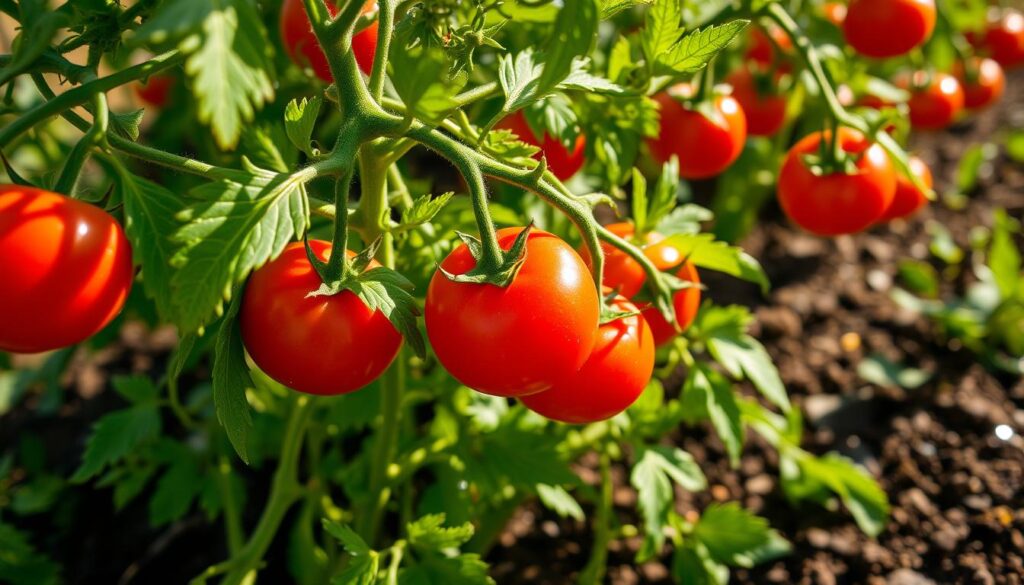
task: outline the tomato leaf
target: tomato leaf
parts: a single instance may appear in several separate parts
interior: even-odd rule
[[[554,24],[554,31],[549,37],[544,52],[544,64],[537,83],[541,94],[552,90],[567,77],[572,70],[574,60],[578,57],[584,57],[590,53],[596,41],[599,18],[599,10],[596,0],[564,0]]]
[[[725,446],[731,463],[734,467],[738,465],[744,439],[739,406],[731,384],[726,378],[705,364],[697,363],[690,371],[684,387],[684,399],[703,403],[713,427]]]
[[[694,535],[707,549],[711,557],[717,562],[734,566],[751,567],[758,563],[782,556],[788,553],[791,548],[788,542],[768,526],[768,521],[751,513],[735,502],[730,502],[725,504],[711,504],[704,512],[694,528]]]
[[[600,0],[600,20],[607,20],[612,18],[621,12],[639,6],[653,4],[655,0]]]
[[[161,422],[156,402],[149,401],[127,409],[119,410],[104,416],[93,426],[93,430],[87,442],[81,465],[70,479],[74,483],[83,483],[103,470],[106,466],[114,464],[136,449],[142,444],[158,436],[160,432]]]
[[[169,465],[158,481],[152,497],[149,502],[149,521],[151,526],[156,527],[179,519],[187,513],[200,490],[203,479],[194,456],[184,444],[168,441],[165,445],[166,452],[163,457]]]
[[[422,39],[418,34],[417,21],[421,19],[422,7],[413,7],[397,25],[390,55],[391,79],[408,112],[426,122],[437,125],[457,106],[454,98],[468,82],[468,73],[464,71],[455,71],[445,51],[428,37]]]
[[[158,389],[149,378],[142,376],[118,376],[113,378],[112,385],[115,391],[133,404],[137,404],[155,401],[159,393]]]
[[[439,552],[465,544],[473,535],[474,531],[473,525],[467,522],[459,526],[449,527],[444,527],[445,513],[424,516],[406,526],[409,543],[418,549]]]
[[[304,97],[301,102],[293,99],[287,104],[285,112],[285,129],[288,137],[295,146],[311,157],[316,157],[319,151],[312,146],[311,138],[323,99],[318,95],[308,99]]]
[[[669,48],[656,53],[655,70],[659,74],[674,75],[694,72],[703,68],[721,51],[726,48],[750,22],[745,20],[734,20],[718,26],[710,26],[690,32],[680,39]],[[678,12],[675,16],[678,20]]]
[[[0,581],[14,585],[57,585],[61,582],[59,565],[43,554],[38,552],[30,541],[29,536],[8,523],[0,522]]]
[[[342,544],[345,549],[353,558],[352,562],[348,563],[345,568],[331,583],[339,585],[372,585],[377,582],[377,573],[379,569],[379,553],[370,549],[363,539],[347,525],[341,524],[325,518],[322,522],[325,530]]]
[[[538,484],[536,487],[538,498],[543,505],[563,518],[572,518],[579,521],[585,521],[585,516],[584,511],[577,501],[564,487],[556,485]]]
[[[645,541],[638,559],[645,560],[660,551],[665,538],[664,531],[668,514],[672,509],[675,497],[673,483],[677,484],[688,491],[699,491],[706,488],[707,482],[699,466],[690,454],[680,449],[664,446],[640,447],[629,481],[637,489],[639,506],[645,525]]]
[[[425,343],[418,327],[416,318],[420,313],[416,300],[409,292],[414,287],[403,275],[385,267],[377,267],[363,273],[346,287],[353,291],[364,302],[369,309],[381,311],[404,337],[418,357],[424,357],[426,352]]]
[[[870,475],[847,458],[835,453],[829,453],[819,458],[811,456],[800,458],[797,462],[800,474],[804,476],[803,481],[809,480],[826,487],[836,494],[851,513],[861,530],[872,537],[877,536],[886,526],[889,513],[889,505],[886,494]]]
[[[1004,210],[996,210],[994,226],[988,257],[988,266],[992,273],[993,278],[1000,291],[1000,299],[1012,299],[1018,294],[1021,283],[1021,254],[1013,239],[1012,233],[1015,227],[1011,219]]]
[[[246,392],[253,383],[245,357],[245,352],[241,336],[240,325],[237,317],[241,302],[240,294],[231,304],[223,320],[216,340],[212,375],[214,404],[217,416],[235,450],[244,463],[249,463],[248,450],[248,433],[252,426],[252,418]]]
[[[668,238],[666,243],[675,247],[680,250],[681,254],[698,267],[719,271],[759,285],[763,293],[767,293],[770,287],[767,277],[758,261],[738,247],[730,246],[726,243],[714,240],[713,234],[677,234]]]
[[[450,201],[454,194],[453,192],[447,192],[437,197],[433,197],[429,194],[424,195],[416,199],[411,207],[402,210],[401,221],[397,229],[400,230],[407,230],[430,222],[445,206]]]
[[[706,548],[700,542],[692,543],[687,542],[682,546],[675,549],[672,560],[672,572],[679,582],[685,585],[727,585],[729,581],[729,573],[728,568],[712,559]]]

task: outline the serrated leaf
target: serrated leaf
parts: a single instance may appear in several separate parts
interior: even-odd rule
[[[738,465],[743,443],[743,431],[738,403],[731,384],[722,375],[703,364],[698,363],[691,369],[684,388],[684,394],[690,399],[702,402],[706,409],[712,425],[725,446],[732,466]]]
[[[436,197],[432,197],[429,193],[418,198],[414,201],[412,206],[403,210],[401,218],[400,228],[410,228],[430,222],[444,207],[450,201],[454,194],[453,192],[448,192]]]
[[[93,426],[93,431],[87,442],[81,465],[69,481],[76,483],[82,483],[99,473],[107,466],[118,462],[145,442],[159,435],[161,426],[159,413],[155,403],[147,403],[111,413],[104,416]]]
[[[505,103],[502,108],[503,112],[508,113],[516,111],[544,96],[539,94],[539,79],[542,72],[542,66],[534,61],[533,53],[529,48],[515,55],[507,54],[500,56],[498,69],[499,79],[505,98]]]
[[[128,468],[118,477],[114,487],[113,497],[115,509],[120,510],[133,500],[140,494],[157,470],[156,466],[152,465],[144,465],[146,466]]]
[[[665,538],[663,528],[667,522],[667,513],[672,507],[674,500],[673,482],[690,491],[700,491],[706,487],[706,479],[693,457],[681,449],[662,446],[656,446],[642,449],[631,472],[630,481],[638,493],[638,502],[645,525],[645,539],[650,541],[649,545],[645,544],[651,554],[660,550]]]
[[[740,248],[715,240],[713,234],[677,234],[667,238],[665,243],[678,249],[682,255],[698,267],[719,271],[759,285],[763,293],[767,293],[770,287],[767,277],[759,262]]]
[[[556,89],[565,90],[576,90],[594,93],[614,95],[624,93],[625,89],[611,80],[594,74],[590,72],[591,60],[585,57],[579,57],[572,62],[569,72],[564,79],[556,85]]]
[[[600,5],[600,16],[601,20],[607,20],[612,18],[621,12],[639,6],[651,5],[655,0],[601,0]]]
[[[544,52],[544,64],[538,82],[539,92],[544,93],[558,86],[569,74],[573,68],[573,62],[580,57],[586,57],[591,51],[597,36],[599,20],[599,8],[596,0],[563,0],[562,7],[555,21],[553,33],[549,36]]]
[[[791,408],[785,388],[777,369],[767,351],[761,343],[745,333],[738,335],[733,330],[719,329],[706,339],[707,347],[714,358],[736,379],[747,378],[770,401],[785,412]]]
[[[830,453],[818,458],[809,456],[799,460],[799,468],[802,473],[810,476],[812,480],[826,486],[838,496],[854,518],[861,530],[873,538],[882,532],[888,520],[889,506],[886,494],[873,478],[847,458],[835,453]]]
[[[659,0],[652,5],[647,14],[641,38],[641,45],[649,70],[657,63],[659,58],[671,48],[681,37],[683,30],[681,22],[682,6],[680,0]]]
[[[457,105],[454,98],[465,86],[469,77],[467,71],[455,69],[443,48],[420,37],[417,24],[422,18],[421,7],[413,7],[396,26],[390,55],[391,81],[409,113],[430,124],[439,124]]]
[[[317,95],[311,98],[302,98],[301,102],[293,99],[286,107],[285,114],[285,127],[288,137],[295,146],[311,157],[315,155],[311,143],[311,138],[323,99]]]
[[[402,275],[385,267],[376,267],[362,274],[349,288],[372,310],[379,310],[384,314],[409,344],[417,356],[423,357],[425,353],[425,343],[418,327],[416,318],[420,313],[416,300],[409,292],[413,285]]]
[[[541,484],[536,486],[537,494],[539,499],[543,505],[563,518],[572,518],[579,521],[583,521],[586,518],[582,508],[576,499],[566,490],[561,486],[556,486]]]
[[[422,550],[438,552],[458,547],[465,543],[473,536],[474,530],[472,524],[468,523],[452,527],[444,527],[445,519],[445,514],[433,514],[422,517],[407,525],[406,529],[410,545]]]
[[[242,461],[248,464],[248,433],[252,426],[252,418],[246,392],[253,384],[248,365],[245,360],[245,351],[241,336],[240,325],[237,318],[241,297],[239,296],[231,304],[223,320],[216,339],[212,377],[214,404],[218,420],[224,428],[229,440]]]
[[[226,180],[201,186],[192,193],[204,200],[180,213],[179,218],[186,223],[173,234],[172,239],[182,245],[172,259],[172,264],[179,269],[172,279],[174,299],[179,315],[177,321],[183,331],[195,331],[222,310],[223,302],[230,299],[232,287],[246,278],[250,272],[280,254],[288,243],[304,234],[309,222],[309,205],[302,176],[281,174],[253,168],[244,183]]]
[[[726,48],[750,22],[743,20],[734,20],[718,26],[710,26],[692,31],[681,38],[667,50],[656,53],[657,72],[669,74],[691,73],[703,68],[721,51]]]
[[[494,581],[489,577],[487,564],[481,560],[478,554],[463,554],[455,557],[444,557],[437,555],[430,555],[420,563],[400,572],[398,581],[400,585],[432,585],[436,584],[455,585],[494,585]]]
[[[59,566],[50,559],[37,551],[30,541],[28,536],[11,525],[0,521],[0,582],[7,583],[11,585],[57,585],[60,581],[60,575]]]
[[[137,141],[140,135],[140,125],[144,115],[145,109],[138,109],[130,112],[120,113],[113,113],[110,117],[110,128],[117,134],[132,141]]]
[[[115,376],[112,381],[113,388],[126,399],[130,402],[136,404],[154,401],[157,397],[159,390],[149,378],[141,376]]]
[[[333,537],[340,542],[348,553],[354,556],[362,556],[372,552],[370,548],[364,540],[350,527],[346,524],[339,523],[326,518],[321,520],[324,529]]]
[[[0,86],[4,85],[16,76],[29,70],[32,65],[50,46],[59,30],[70,24],[70,18],[66,11],[51,10],[45,2],[35,0],[19,2],[22,29],[12,44],[13,49],[10,60],[0,71]]]
[[[772,530],[765,519],[755,515],[734,502],[723,504],[712,504],[704,512],[694,528],[694,535],[707,549],[711,557],[717,562],[733,566],[752,567],[755,561],[767,560],[766,551],[778,555],[784,554],[788,549],[788,544]]]
[[[200,473],[195,460],[185,447],[179,445],[178,453],[170,462],[169,466],[157,482],[153,495],[149,502],[149,519],[150,525],[156,527],[181,518],[188,511],[199,492],[203,479]]]

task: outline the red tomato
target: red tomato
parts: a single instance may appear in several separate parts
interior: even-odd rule
[[[603,241],[601,247],[605,260],[603,275],[603,285],[628,299],[632,299],[641,289],[646,279],[646,274],[642,266],[622,251]],[[619,237],[629,240],[634,236],[634,227],[632,223],[626,222],[619,222],[603,226]],[[643,249],[665,238],[656,232],[649,232],[645,237]],[[586,246],[581,246],[578,251],[588,268],[592,268],[591,257]]]
[[[984,46],[993,59],[1005,68],[1012,68],[1024,64],[1024,15],[1015,11],[1005,11],[1000,18],[989,24],[984,37]]]
[[[23,353],[35,353],[59,348],[83,341],[107,325],[121,310],[130,290],[133,278],[132,258],[130,245],[120,225],[102,209],[49,191],[14,185],[0,185],[0,335],[0,350]]]
[[[301,67],[310,66],[316,75],[327,83],[334,82],[326,57],[317,40],[305,11],[302,0],[284,0],[281,10],[280,27],[283,43],[291,59]],[[364,73],[369,74],[372,68],[378,35],[378,23],[375,21],[353,37],[352,46],[358,65]],[[367,0],[363,9],[364,14],[372,11],[376,8],[374,0]],[[338,12],[333,2],[328,1],[327,6],[332,16]]]
[[[520,398],[527,408],[550,419],[566,423],[583,424],[608,419],[625,410],[640,396],[650,379],[653,371],[655,354],[655,344],[649,327],[641,315],[636,314],[600,325],[593,350],[581,368],[545,391]],[[621,295],[612,302],[616,310],[634,313],[638,309]]]
[[[403,339],[381,310],[371,311],[353,292],[346,290],[331,296],[307,297],[308,293],[317,290],[322,282],[309,261],[303,244],[296,242],[287,246],[281,255],[253,273],[246,286],[240,312],[243,343],[254,362],[269,376],[286,386],[300,392],[319,395],[339,395],[362,388],[378,377],[393,362]],[[327,260],[332,245],[324,240],[310,240],[309,244],[318,258]],[[374,262],[370,268],[380,265]]]
[[[733,88],[732,95],[740,105],[745,115],[748,134],[756,136],[772,136],[781,128],[785,120],[787,101],[782,95],[771,93],[766,94],[760,92],[754,76],[748,68],[742,66],[727,77],[727,81]]]
[[[828,2],[822,6],[822,14],[824,18],[838,28],[842,28],[847,14],[847,6],[839,2]]]
[[[955,73],[964,91],[964,104],[968,109],[977,110],[985,108],[995,103],[1001,98],[1005,88],[1005,77],[1002,67],[994,59],[974,57],[971,62],[970,79],[961,62],[956,64]]]
[[[802,159],[806,155],[820,153],[820,142],[831,135],[816,132],[800,140],[788,152],[780,172],[777,195],[781,206],[788,217],[805,230],[820,235],[829,236],[859,232],[879,219],[892,202],[896,188],[896,173],[884,150],[856,130],[842,128],[838,136],[840,146],[845,152],[859,155],[856,165],[858,171],[853,174],[837,172],[822,176],[815,175]]]
[[[859,54],[875,58],[887,58],[902,55],[925,42],[932,34],[936,20],[935,0],[850,0],[843,26],[845,39]]]
[[[693,179],[709,178],[721,173],[739,157],[746,139],[747,125],[743,109],[733,96],[719,96],[714,98],[714,108],[721,121],[717,122],[697,111],[689,109],[670,95],[676,93],[684,97],[690,94],[689,86],[678,85],[666,92],[653,97],[660,109],[660,132],[656,138],[648,139],[648,143],[655,161],[662,164],[676,154],[679,159],[679,175],[684,178]]]
[[[793,48],[791,40],[784,30],[772,24],[767,30],[767,35],[763,27],[755,27],[751,29],[746,58],[764,66],[769,66],[782,58],[777,54],[777,47],[784,53],[791,53]]]
[[[162,74],[151,75],[145,84],[136,82],[133,87],[136,94],[141,100],[150,105],[161,108],[167,104],[170,93],[176,83],[176,79],[174,76]]]
[[[910,180],[901,173],[897,173],[896,182],[896,190],[892,202],[878,221],[885,222],[893,219],[908,217],[922,208],[929,201],[924,193],[916,187]],[[930,169],[918,156],[910,156],[909,160],[910,168],[914,175],[919,177],[930,188],[933,184],[933,179]]]
[[[585,147],[586,141],[583,134],[577,135],[572,152],[568,150],[561,141],[545,133],[542,140],[538,140],[529,126],[522,112],[518,111],[499,122],[497,128],[506,129],[517,135],[521,141],[539,147],[540,151],[533,156],[539,161],[543,156],[547,161],[548,167],[558,179],[564,181],[572,177],[581,169],[585,162]]]
[[[698,286],[678,290],[673,297],[673,306],[679,331],[685,331],[693,321],[700,307],[701,291]],[[651,305],[644,309],[642,314],[650,326],[656,345],[661,346],[675,338],[677,334],[676,328],[669,324],[655,306]],[[676,274],[677,278],[700,285],[700,281],[697,269],[691,262],[687,261],[683,264]],[[664,254],[663,258],[676,257],[673,264],[678,264],[682,259],[678,250],[669,246],[660,246],[659,252]],[[656,265],[661,264],[655,260]]]
[[[937,72],[928,76],[927,72],[917,70],[912,76],[904,75],[897,80],[897,84],[912,92],[908,103],[912,128],[922,130],[942,130],[952,124],[964,108],[965,96],[962,87],[955,77],[945,73]]]
[[[600,300],[592,279],[584,263],[570,246],[554,235],[538,230],[531,230],[527,243],[526,260],[512,283],[504,288],[489,284],[461,283],[452,281],[439,271],[432,277],[426,297],[425,320],[428,337],[438,359],[451,375],[467,386],[484,393],[500,396],[524,396],[542,391],[576,371],[583,365],[594,346],[598,328]],[[459,245],[440,265],[451,274],[464,274],[477,264],[465,245]],[[506,251],[523,228],[515,227],[498,230],[499,245]]]

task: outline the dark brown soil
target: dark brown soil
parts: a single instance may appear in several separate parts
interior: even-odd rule
[[[991,225],[993,209],[1004,208],[1014,217],[1024,217],[1024,169],[1001,155],[983,170],[981,181],[962,211],[935,204],[911,220],[831,241],[806,235],[789,225],[775,208],[742,245],[763,263],[774,287],[768,299],[728,278],[701,273],[715,302],[744,304],[756,308],[758,336],[775,359],[792,398],[803,409],[808,425],[803,447],[815,453],[838,451],[861,463],[878,478],[892,505],[891,523],[876,540],[863,535],[845,511],[832,512],[815,506],[792,507],[782,496],[778,483],[777,458],[771,447],[751,435],[739,469],[731,469],[719,442],[702,429],[684,429],[679,442],[700,462],[712,487],[703,494],[679,494],[679,510],[692,515],[712,501],[737,500],[768,519],[795,546],[791,556],[750,570],[734,571],[733,583],[760,583],[924,585],[934,583],[1024,583],[1024,437],[1024,381],[988,371],[956,341],[944,342],[928,321],[897,306],[889,295],[898,284],[897,265],[903,258],[928,259],[927,221],[940,222],[964,248],[972,226]],[[491,557],[499,583],[570,583],[589,555],[589,528],[533,507],[519,513]],[[965,150],[973,144],[1002,141],[1006,127],[1024,128],[1024,74],[1013,78],[1002,106],[946,133],[919,137],[913,145],[935,172],[938,192],[949,191]],[[857,376],[857,363],[872,354],[935,373],[929,382],[914,390],[874,386]],[[612,543],[608,582],[619,584],[672,582],[665,565],[655,562],[637,566],[633,559],[639,540]],[[636,497],[620,469],[615,500],[623,522],[638,523],[632,508]],[[1008,442],[996,437],[993,430],[1003,423],[1018,432]]]

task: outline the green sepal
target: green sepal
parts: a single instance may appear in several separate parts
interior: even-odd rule
[[[437,268],[445,277],[454,282],[484,284],[492,284],[503,288],[509,286],[513,281],[526,260],[526,245],[530,231],[533,227],[532,220],[517,236],[509,250],[503,254],[502,263],[495,270],[486,270],[480,267],[483,256],[483,248],[480,240],[471,235],[460,232],[456,232],[459,237],[465,244],[476,261],[476,266],[468,272],[458,275],[451,274],[440,267]]]

